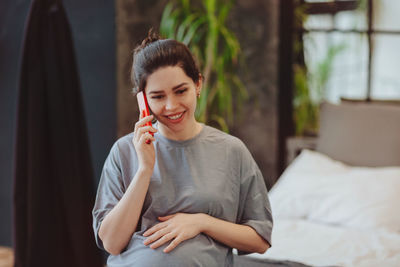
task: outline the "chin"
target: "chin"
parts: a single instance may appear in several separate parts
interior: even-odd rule
[[[184,123],[178,125],[164,124],[164,126],[165,126],[170,130],[174,132],[182,132],[186,128]]]
[[[185,119],[180,122],[175,124],[168,121],[163,120],[159,120],[163,127],[167,128],[170,132],[175,133],[180,133],[184,131],[185,131],[188,126],[188,122],[185,117]]]

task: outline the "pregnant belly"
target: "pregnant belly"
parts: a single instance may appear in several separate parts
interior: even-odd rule
[[[201,234],[191,239],[185,241],[178,245],[175,249],[168,253],[164,253],[163,250],[169,243],[155,249],[153,249],[143,244],[145,237],[135,234],[132,238],[126,250],[121,254],[116,256],[110,255],[107,262],[108,267],[118,266],[119,267],[127,267],[138,266],[142,267],[165,266],[177,267],[184,266],[225,266],[230,259],[227,258],[231,256],[227,247],[215,242],[214,240],[203,234]]]

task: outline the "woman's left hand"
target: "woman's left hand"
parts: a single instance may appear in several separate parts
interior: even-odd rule
[[[186,240],[190,239],[198,235],[201,231],[201,224],[202,218],[200,218],[202,214],[177,213],[177,214],[170,215],[162,217],[157,217],[161,222],[152,227],[145,232],[144,232],[143,236],[147,237],[144,242],[145,246],[151,244],[150,248],[154,249],[159,247],[167,242],[171,241],[169,245],[163,250],[166,254],[171,251],[182,242]]]

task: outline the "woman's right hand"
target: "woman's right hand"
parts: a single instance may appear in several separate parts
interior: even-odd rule
[[[154,133],[158,130],[151,126],[145,126],[145,124],[153,119],[153,115],[148,116],[143,118],[141,113],[139,120],[135,125],[134,135],[132,141],[134,145],[138,157],[139,165],[139,169],[153,172],[155,161],[155,151],[154,146],[152,143],[155,139],[149,132],[149,131]],[[146,140],[151,140],[149,141]]]

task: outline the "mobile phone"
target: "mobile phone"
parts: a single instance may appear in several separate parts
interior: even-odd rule
[[[137,93],[137,99],[140,112],[141,113],[143,117],[149,116],[151,115],[150,112],[148,104],[146,95],[145,95],[144,91],[141,91]],[[150,121],[146,123],[145,126],[152,126],[152,125],[151,121]],[[154,135],[154,133],[149,131],[149,132],[153,137]],[[148,144],[152,141],[148,140],[147,140],[146,144],[147,142]]]

